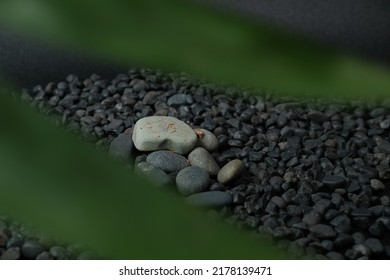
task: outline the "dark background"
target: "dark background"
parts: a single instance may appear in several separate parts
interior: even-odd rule
[[[281,27],[295,33],[308,37],[329,47],[345,50],[385,62],[390,62],[390,1],[380,0],[324,0],[318,1],[304,0],[200,0],[209,4],[241,14],[248,16],[271,25]],[[0,29],[0,76],[5,78],[23,87],[29,87],[36,84],[62,80],[70,73],[74,73],[83,78],[93,73],[98,73],[104,77],[111,78],[119,71],[126,70],[91,59],[87,59],[84,55],[72,53],[43,44],[27,38],[16,35]]]

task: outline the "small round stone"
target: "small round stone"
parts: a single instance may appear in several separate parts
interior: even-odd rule
[[[179,154],[170,151],[162,150],[163,151],[158,151],[150,153],[146,158],[146,162],[168,173],[177,172],[186,167],[189,166],[189,163],[185,157]]]
[[[333,239],[337,234],[332,228],[331,226],[323,224],[317,224],[310,227],[309,230],[314,236],[320,239]]]
[[[20,248],[18,247],[13,247],[9,248],[1,255],[0,260],[16,260],[20,259],[21,254],[20,253]]]
[[[131,136],[126,133],[122,133],[111,142],[109,150],[109,155],[113,157],[126,163],[130,161],[132,149],[133,149],[133,142]]]
[[[49,251],[50,255],[51,255],[55,258],[59,260],[64,260],[69,258],[66,256],[66,252],[65,248],[64,248],[60,246],[56,245],[56,246],[51,247]]]
[[[194,130],[198,137],[197,146],[202,147],[209,151],[210,152],[217,150],[219,145],[219,142],[216,136],[211,132],[205,129],[201,128],[200,129],[196,129]]]
[[[330,175],[328,174],[323,177],[322,182],[324,185],[330,188],[335,188],[342,185],[345,181],[346,180],[342,177],[337,175]]]
[[[187,197],[186,199],[186,203],[192,206],[204,208],[219,208],[232,203],[232,195],[227,192],[219,191],[207,191],[209,192],[204,192],[193,194]]]
[[[222,167],[217,176],[217,180],[222,184],[225,184],[230,182],[237,178],[243,171],[244,170],[244,166],[241,160],[237,159],[236,159],[229,162],[224,166]]]
[[[204,191],[208,188],[210,179],[209,180],[209,175],[207,171],[197,166],[190,166],[183,169],[177,174],[176,179],[176,183],[178,191],[183,195],[187,196]]]
[[[137,121],[134,127],[132,138],[135,146],[139,151],[143,151],[170,150],[180,154],[185,154],[192,150],[196,144],[198,139],[193,129],[185,123],[177,118],[164,116],[149,116],[141,119]]]
[[[317,111],[312,111],[307,114],[307,118],[318,123],[322,123],[329,119],[328,118],[324,113]]]
[[[193,166],[197,166],[202,168],[206,170],[210,175],[217,175],[220,170],[220,168],[217,163],[211,155],[206,149],[201,147],[197,147],[189,154],[188,159],[189,163]]]
[[[55,258],[47,251],[45,251],[41,253],[36,257],[36,260],[52,260]]]
[[[375,190],[377,191],[380,190],[384,190],[385,188],[385,186],[380,180],[376,179],[371,179],[370,182],[371,187]]]
[[[372,253],[376,255],[380,255],[384,250],[384,247],[379,239],[375,238],[367,238],[365,242],[365,245],[370,249]]]
[[[41,243],[35,240],[29,239],[30,240],[26,240],[22,247],[22,256],[28,259],[34,259],[41,253],[45,250]]]

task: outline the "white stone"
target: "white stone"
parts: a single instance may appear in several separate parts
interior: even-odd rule
[[[139,151],[145,151],[168,150],[181,154],[186,154],[193,149],[197,142],[197,135],[191,127],[177,118],[164,116],[149,116],[141,119],[137,121],[134,127],[132,138],[135,146]]]

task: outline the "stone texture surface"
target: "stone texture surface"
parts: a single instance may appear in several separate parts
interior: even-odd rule
[[[132,139],[136,148],[140,151],[153,151],[166,149],[181,154],[186,154],[197,144],[197,136],[191,127],[177,118],[164,116],[149,116],[141,119],[137,121],[134,127]]]

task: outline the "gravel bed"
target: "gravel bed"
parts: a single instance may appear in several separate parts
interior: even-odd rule
[[[22,93],[21,98],[53,119],[58,124],[94,143],[100,149],[108,151],[113,140],[123,143],[126,152],[125,134],[131,135],[131,130],[137,121],[148,116],[169,116],[179,119],[193,128],[203,129],[215,135],[218,141],[218,148],[210,153],[220,168],[237,159],[244,167],[239,177],[222,184],[214,174],[209,177],[207,187],[213,197],[218,197],[220,204],[209,211],[236,226],[263,236],[296,258],[335,259],[390,259],[390,253],[390,165],[390,100],[366,102],[360,101],[349,102],[324,99],[302,99],[263,93],[253,96],[249,90],[221,86],[200,80],[189,79],[186,74],[166,74],[157,71],[132,69],[109,81],[96,75],[81,81],[74,75],[69,75],[64,81],[35,87]],[[147,169],[149,153],[143,154],[132,149],[133,157],[124,156],[121,160]],[[187,201],[192,205],[199,201],[208,206],[210,197],[204,200],[203,190]],[[0,255],[15,254],[1,243],[4,235],[0,220]],[[149,169],[156,176],[164,176],[160,169]],[[175,179],[179,172],[168,172],[169,177]],[[184,185],[182,192],[187,192]]]

